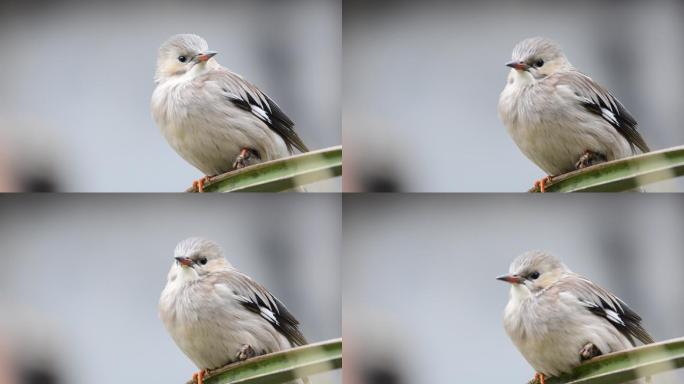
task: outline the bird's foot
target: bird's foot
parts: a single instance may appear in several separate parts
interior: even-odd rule
[[[535,375],[533,381],[535,383],[541,384],[545,384],[545,375],[539,372],[535,372]]]
[[[607,157],[603,154],[587,150],[581,155],[579,159],[575,164],[575,169],[581,169],[597,164],[602,163],[607,161]]]
[[[250,149],[246,148],[242,148],[233,165],[234,170],[240,169],[250,165],[250,160],[254,158],[258,158],[260,157],[257,151]]]
[[[210,182],[214,176],[206,176],[198,180],[193,181],[192,189],[200,193],[204,193],[204,185]]]
[[[541,193],[545,193],[546,189],[546,184],[551,182],[553,176],[547,176],[539,180],[536,180],[534,184],[534,189],[539,191]]]
[[[200,371],[193,374],[193,380],[192,378],[193,383],[198,384],[204,384],[204,378],[206,374],[207,371],[205,370],[200,370]]]
[[[236,359],[239,361],[243,361],[256,356],[256,352],[255,351],[252,347],[251,345],[245,344],[245,346],[244,344],[238,353],[237,352]]]
[[[588,360],[594,358],[594,357],[602,355],[602,354],[601,350],[592,343],[587,343],[579,352],[581,360],[582,361]]]

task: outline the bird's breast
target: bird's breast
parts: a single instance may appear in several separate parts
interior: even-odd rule
[[[188,87],[190,86],[190,82],[170,80],[158,85],[153,94],[152,99],[152,110],[154,119],[162,131],[166,129],[175,122],[181,121],[187,118],[189,109],[192,99],[184,96]]]
[[[171,81],[159,85],[153,96],[153,108],[155,120],[165,138],[178,154],[191,164],[207,175],[214,175],[229,171],[242,148],[255,149],[262,161],[287,156],[287,148],[283,140],[262,121],[251,113],[235,106],[225,98],[218,85],[212,82],[207,82],[200,87],[190,81]]]
[[[216,368],[234,360],[237,353],[244,345],[250,345],[258,354],[271,352],[290,347],[289,341],[272,326],[257,314],[244,308],[233,296],[230,289],[219,288],[209,283],[200,281],[196,283],[188,283],[176,286],[171,289],[165,289],[160,304],[160,314],[168,331],[181,350],[200,368]]]

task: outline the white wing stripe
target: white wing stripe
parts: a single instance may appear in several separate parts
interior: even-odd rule
[[[607,120],[613,124],[619,127],[619,123],[615,116],[615,114],[611,111],[605,108],[601,108],[603,118]]]
[[[615,323],[617,323],[623,326],[625,325],[624,321],[620,318],[619,314],[611,310],[608,309],[604,312],[606,312],[607,318],[611,321]]]
[[[266,111],[259,107],[252,104],[251,109],[252,113],[262,120],[267,121],[265,122],[271,123],[271,120]]]
[[[274,324],[279,325],[279,323],[276,318],[274,313],[270,310],[264,307],[260,307],[260,312],[262,317]]]

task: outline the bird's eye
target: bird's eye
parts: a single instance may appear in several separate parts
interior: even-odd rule
[[[178,59],[181,63],[185,63],[187,61],[187,57],[182,55],[178,57]]]
[[[535,62],[535,66],[538,67],[542,67],[544,64],[544,60],[540,59],[539,59]]]
[[[540,273],[537,271],[532,272],[529,276],[532,280],[536,280],[538,277],[539,279]]]
[[[200,264],[205,265],[207,262],[207,258],[203,258],[205,257],[199,259]]]

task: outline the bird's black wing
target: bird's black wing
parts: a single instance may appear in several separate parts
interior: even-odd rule
[[[634,337],[645,344],[654,342],[652,338],[641,324],[642,318],[625,304],[621,299],[585,278],[575,275],[573,279],[564,281],[561,284],[565,285],[562,289],[573,294],[579,299],[580,303],[584,306],[592,313],[607,320],[635,346]]]
[[[580,104],[590,112],[600,117],[606,121],[624,137],[632,147],[636,146],[641,152],[645,153],[651,151],[641,135],[637,130],[637,121],[631,114],[612,94],[595,82],[589,77],[577,71],[573,71],[553,76],[557,86],[565,85],[571,89]]]
[[[290,153],[293,153],[293,147],[302,152],[308,152],[309,150],[294,129],[294,123],[281,109],[273,100],[255,86],[244,79],[240,76],[224,69],[217,69],[207,74],[205,80],[210,80],[217,81],[221,86],[227,100],[232,103],[237,107],[249,112],[262,121],[283,139]]]
[[[306,339],[299,329],[299,322],[289,311],[282,302],[274,296],[265,288],[253,280],[248,276],[234,270],[226,274],[220,279],[229,287],[233,290],[232,295],[247,309],[257,314],[269,323],[289,340],[293,346],[298,346],[307,344]]]

